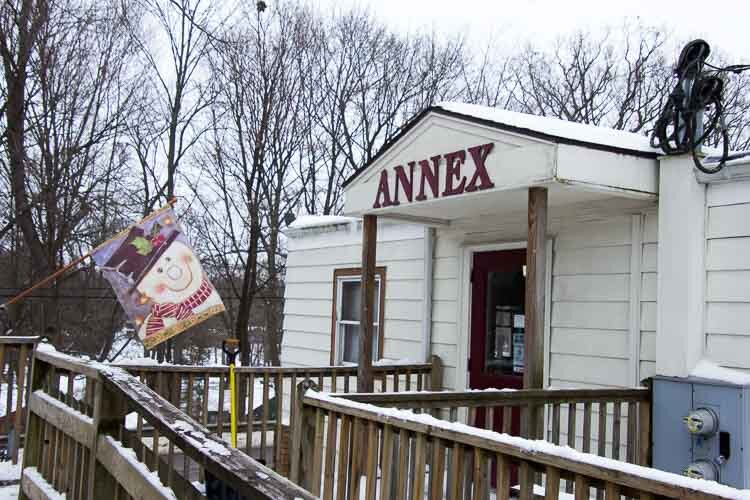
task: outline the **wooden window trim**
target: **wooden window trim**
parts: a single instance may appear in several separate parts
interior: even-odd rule
[[[362,273],[361,268],[340,268],[333,271],[332,300],[331,335],[330,358],[330,365],[335,367],[336,361],[337,314],[337,285],[340,278],[355,276],[361,276]],[[386,272],[386,266],[377,266],[374,274],[380,278],[380,291],[379,306],[378,329],[379,334],[378,341],[378,359],[382,358],[384,341],[385,323],[385,314]]]

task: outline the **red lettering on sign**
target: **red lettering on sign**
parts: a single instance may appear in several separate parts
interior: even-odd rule
[[[421,201],[427,200],[426,185],[432,194],[431,198],[436,198],[440,196],[450,196],[493,188],[495,185],[490,177],[486,164],[487,158],[494,148],[494,142],[468,148],[431,157],[428,159],[407,162],[408,170],[402,165],[394,166],[394,193],[393,200],[391,197],[388,172],[386,168],[381,171],[377,193],[373,208],[377,208],[400,205],[403,191],[404,202]],[[462,173],[462,168],[466,166],[467,150],[475,167],[470,179]],[[440,173],[439,169],[440,163],[444,157],[446,164],[444,179],[444,191],[440,193]],[[414,172],[417,165],[419,165],[419,192],[414,196],[415,185]]]
[[[413,192],[413,177],[415,162],[408,162],[409,170],[409,176],[407,177],[404,167],[400,165],[395,167],[394,171],[396,175],[396,180],[393,205],[400,205],[399,196],[399,186],[403,191],[407,201],[412,202]]]
[[[393,204],[391,200],[389,190],[387,170],[383,170],[381,173],[379,185],[378,190],[373,208],[377,208],[390,206]],[[380,198],[382,194],[383,200],[382,205],[380,202]]]
[[[445,154],[446,163],[445,186],[442,196],[449,196],[463,193],[466,181],[466,177],[461,175],[461,167],[464,163],[466,157],[465,150],[461,150]],[[458,186],[454,187],[453,184],[454,179],[460,179]]]
[[[490,179],[485,166],[485,160],[494,147],[494,143],[490,143],[469,148],[468,149],[475,165],[475,171],[472,178],[464,190],[470,192],[486,189],[494,187],[494,183]],[[477,187],[477,180],[481,183]]]
[[[431,168],[428,160],[420,160],[418,163],[420,167],[420,187],[418,195],[416,197],[416,201],[423,201],[427,199],[425,192],[425,181],[427,181],[432,192],[432,198],[438,197],[439,189],[439,165],[441,156],[438,155],[431,158],[434,168]]]

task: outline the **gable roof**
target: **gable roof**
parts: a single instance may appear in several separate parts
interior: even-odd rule
[[[621,154],[654,159],[662,154],[660,150],[651,146],[649,138],[639,134],[594,125],[578,123],[559,119],[516,112],[485,106],[454,102],[443,102],[427,108],[415,116],[402,128],[400,132],[383,146],[370,161],[357,170],[343,182],[342,187],[346,187],[428,115],[432,113],[451,117],[501,130],[549,141],[554,143],[571,145]]]

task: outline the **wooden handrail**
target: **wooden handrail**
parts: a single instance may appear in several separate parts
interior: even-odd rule
[[[288,459],[287,454],[289,430],[295,418],[296,387],[299,381],[310,377],[329,392],[350,392],[356,390],[357,366],[290,367],[281,366],[239,367],[235,369],[238,391],[237,409],[239,408],[240,433],[245,436],[245,451],[264,463],[272,464],[273,468],[284,475],[288,474]],[[224,391],[228,388],[228,366],[197,366],[158,364],[116,365],[132,374],[161,395],[207,426],[213,423],[218,434],[229,430],[229,403]],[[439,389],[442,382],[441,359],[434,355],[428,363],[378,364],[373,367],[377,390],[392,392]],[[247,418],[246,412],[256,410],[251,418]],[[257,438],[253,446],[253,435]]]
[[[11,459],[14,464],[18,463],[19,452],[24,436],[24,424],[26,420],[26,406],[28,405],[29,391],[30,357],[36,345],[41,339],[37,336],[0,336],[0,381],[7,385],[5,407],[5,413],[3,423],[2,436],[9,445],[8,451]],[[14,415],[13,406],[14,394],[16,403]],[[10,438],[12,432],[13,439]]]
[[[116,497],[121,491],[124,497],[159,499],[178,498],[199,498],[201,494],[192,483],[190,463],[199,468],[202,478],[215,478],[244,498],[289,498],[314,499],[308,492],[211,434],[209,430],[124,370],[45,350],[36,352],[33,366],[26,449],[20,499],[39,498],[39,492],[52,490],[74,499]],[[74,379],[85,378],[85,401],[79,402],[73,391]],[[137,431],[125,426],[127,412],[136,412],[139,422]],[[150,426],[153,432],[148,437],[142,434],[142,421]],[[175,461],[177,453],[182,453],[183,472],[179,471]],[[154,481],[152,470],[157,473],[163,484],[173,489],[174,493]],[[68,379],[67,390],[60,392],[62,378]],[[164,444],[169,449],[166,458],[162,450]],[[78,406],[84,408],[84,413],[77,411]]]
[[[380,405],[391,405],[401,408],[435,408],[500,406],[508,405],[545,404],[560,404],[611,401],[631,402],[650,401],[651,394],[649,389],[555,389],[551,390],[529,389],[514,391],[451,391],[433,392],[427,391],[411,393],[362,393],[332,394],[332,396],[359,402]]]
[[[38,343],[42,340],[40,336],[0,336],[0,344],[5,344],[20,345],[24,344],[29,345],[33,345]]]
[[[235,373],[240,374],[283,374],[312,375],[337,373],[341,376],[347,375],[356,376],[358,367],[351,365],[338,366],[298,367],[272,366],[246,367],[235,367]],[[206,373],[215,374],[228,373],[228,366],[220,365],[201,366],[197,365],[180,365],[160,364],[156,365],[146,364],[131,364],[123,363],[111,365],[130,372],[165,373]],[[418,363],[414,364],[407,364],[377,365],[373,366],[373,372],[377,374],[389,374],[397,371],[404,372],[408,370],[414,373],[430,373],[433,368],[433,363]]]
[[[119,394],[126,399],[129,407],[145,418],[164,437],[177,446],[216,477],[230,485],[239,493],[249,498],[256,497],[273,499],[280,498],[314,498],[313,496],[243,453],[230,447],[198,422],[182,412],[138,380],[122,371],[112,369],[111,373],[104,371],[102,379],[106,388]]]
[[[297,480],[311,491],[332,499],[332,482],[324,480],[333,475],[349,482],[342,487],[351,494],[358,491],[361,475],[366,478],[366,490],[373,494],[386,483],[402,490],[409,484],[416,498],[431,489],[431,498],[441,498],[444,488],[449,498],[459,498],[465,492],[474,492],[474,498],[481,498],[481,490],[488,491],[490,475],[497,478],[497,499],[509,499],[511,466],[518,468],[521,498],[531,499],[535,474],[544,474],[547,487],[546,499],[558,499],[560,479],[568,480],[578,499],[589,498],[591,488],[597,488],[616,499],[623,495],[643,498],[660,497],[697,499],[738,498],[739,491],[732,488],[662,472],[655,474],[651,469],[572,450],[546,442],[529,440],[392,408],[383,408],[302,388],[300,397],[301,413],[294,431],[296,435],[309,437],[314,442],[337,443],[334,451],[300,443],[293,456],[293,471],[299,476]],[[356,441],[364,443],[365,438],[370,443],[383,442],[382,447],[363,447],[357,459],[342,465],[329,460],[329,454],[342,456],[342,447]],[[404,467],[407,456],[402,453],[412,445],[417,451],[416,461],[409,467]],[[473,460],[473,465],[467,466],[466,460]],[[425,467],[425,460],[432,465]]]

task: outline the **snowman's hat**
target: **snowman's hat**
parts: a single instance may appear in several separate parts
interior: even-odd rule
[[[150,236],[146,235],[142,227],[137,226],[130,229],[126,237],[117,249],[103,266],[115,270],[132,282],[131,291],[135,289],[148,272],[179,235],[179,231],[173,230],[166,232],[159,232]]]

